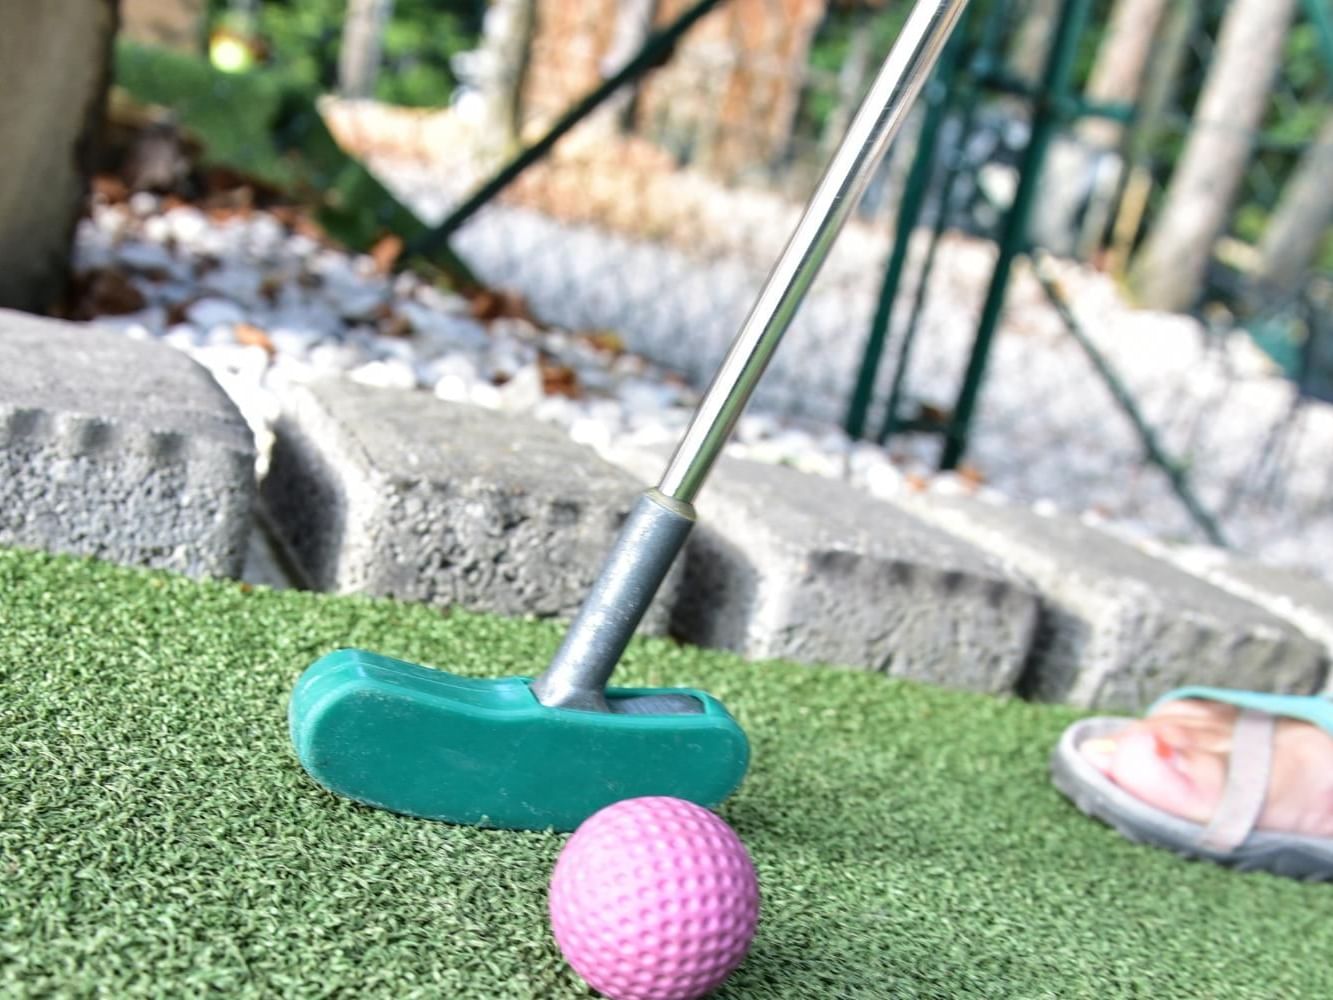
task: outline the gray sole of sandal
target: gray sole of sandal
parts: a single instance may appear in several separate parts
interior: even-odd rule
[[[1141,802],[1108,779],[1082,756],[1078,749],[1084,741],[1113,735],[1133,720],[1117,718],[1091,718],[1075,724],[1066,730],[1051,757],[1052,783],[1084,813],[1107,824],[1133,842],[1167,849],[1184,858],[1210,861],[1242,871],[1262,871],[1291,878],[1314,881],[1333,881],[1333,839],[1255,831],[1236,850],[1224,854],[1199,846],[1204,827],[1173,816]]]

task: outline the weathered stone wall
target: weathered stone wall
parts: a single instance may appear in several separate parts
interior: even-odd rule
[[[37,311],[53,305],[63,290],[73,228],[82,210],[93,145],[100,122],[109,69],[110,47],[117,21],[115,0],[4,0],[0,5],[0,146],[4,151],[4,169],[0,171],[0,305]]]
[[[1083,521],[965,498],[928,495],[886,502],[837,481],[724,457],[698,501],[700,522],[642,626],[751,657],[839,664],[947,686],[1123,712],[1137,712],[1174,687],[1198,683],[1298,693],[1328,691],[1333,638],[1333,587],[1208,550],[1160,551],[1126,543]],[[615,448],[600,458],[558,429],[528,417],[331,379],[280,389],[282,409],[259,505],[299,582],[316,590],[375,594],[438,606],[568,619],[579,609],[636,493],[660,473],[666,454]],[[233,404],[203,368],[163,344],[137,342],[103,330],[0,311],[0,542],[214,576],[241,573],[255,497],[253,437]]]

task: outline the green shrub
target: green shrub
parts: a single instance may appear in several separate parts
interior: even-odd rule
[[[398,105],[436,107],[447,104],[458,82],[449,64],[455,54],[477,46],[485,0],[397,0],[383,36],[383,64],[374,95],[384,101]],[[283,71],[285,77],[327,91],[336,86],[338,55],[347,0],[259,0],[254,30],[267,50],[269,62]],[[234,5],[228,0],[209,0],[215,23],[234,15]]]

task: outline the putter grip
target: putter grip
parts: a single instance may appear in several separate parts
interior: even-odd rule
[[[532,683],[532,691],[545,706],[604,712],[609,710],[603,691],[623,652],[684,543],[695,520],[692,505],[667,497],[654,488],[641,495],[630,513],[601,570],[600,575],[546,671]]]

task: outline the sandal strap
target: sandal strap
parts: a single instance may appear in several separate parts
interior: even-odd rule
[[[1229,853],[1241,845],[1256,826],[1266,800],[1271,771],[1276,720],[1272,714],[1244,708],[1238,715],[1234,727],[1225,789],[1213,818],[1200,836],[1199,846],[1220,853]]]

